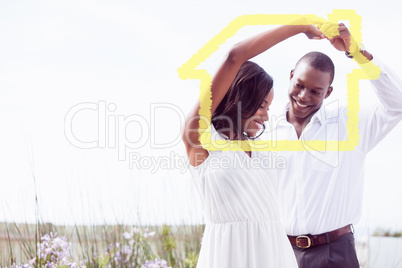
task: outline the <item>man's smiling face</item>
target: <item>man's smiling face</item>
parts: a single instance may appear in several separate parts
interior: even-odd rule
[[[320,71],[309,65],[308,63],[301,62],[297,65],[296,69],[291,71],[289,91],[290,104],[289,111],[289,119],[291,118],[296,120],[300,123],[307,123],[315,112],[320,109],[325,98],[326,98],[332,93],[332,88],[330,85],[331,81],[331,77],[330,73]]]

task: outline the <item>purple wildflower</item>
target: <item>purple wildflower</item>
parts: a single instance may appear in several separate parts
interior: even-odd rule
[[[59,237],[58,235],[51,232],[50,234],[46,234],[41,238],[41,242],[38,246],[39,250],[38,254],[39,262],[42,265],[47,268],[50,268],[62,266],[73,268],[77,267],[76,264],[70,261],[68,252],[71,244],[67,241],[66,237]],[[30,263],[36,262],[34,258]]]
[[[168,267],[168,265],[166,261],[162,259],[163,260],[159,260],[158,258],[155,258],[155,260],[148,261],[148,259],[145,263],[141,268],[170,268],[172,267]]]

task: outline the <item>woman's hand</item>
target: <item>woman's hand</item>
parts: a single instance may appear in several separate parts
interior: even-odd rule
[[[300,29],[300,32],[305,34],[309,39],[315,39],[319,40],[325,38],[325,35],[320,31],[319,27],[328,22],[326,20],[313,16],[309,15],[311,16],[305,15],[307,16],[301,16],[292,21],[289,25],[297,25],[298,29]]]
[[[326,37],[320,30],[317,26],[313,25],[305,25],[305,30],[303,31],[306,36],[310,39],[321,40],[321,39],[325,39]]]

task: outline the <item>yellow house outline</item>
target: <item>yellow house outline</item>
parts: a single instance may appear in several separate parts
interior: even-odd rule
[[[312,15],[298,15],[294,14],[278,15],[261,14],[251,15],[245,15],[238,17],[232,21],[217,35],[207,43],[184,64],[178,69],[178,73],[181,79],[200,79],[200,108],[199,113],[200,117],[199,124],[200,142],[204,149],[211,151],[217,150],[272,151],[351,151],[357,146],[359,141],[358,119],[359,105],[359,80],[364,79],[378,79],[381,69],[371,62],[363,64],[358,63],[361,68],[353,69],[351,73],[347,74],[347,140],[279,140],[275,141],[271,140],[260,140],[256,141],[252,140],[243,141],[237,140],[232,141],[226,140],[211,140],[211,112],[210,110],[212,102],[211,97],[211,88],[212,76],[204,69],[197,69],[197,67],[216,51],[229,38],[235,35],[238,30],[247,25],[284,25],[297,24],[301,25],[312,24],[318,21],[327,21],[333,23],[337,23],[341,20],[349,20],[350,25],[349,29],[352,35],[358,44],[362,42],[361,33],[361,17],[353,10],[338,9],[333,11],[328,16],[328,20]]]

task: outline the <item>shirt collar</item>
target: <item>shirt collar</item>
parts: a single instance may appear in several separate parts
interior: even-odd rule
[[[323,118],[325,118],[325,115],[322,113],[326,113],[325,112],[323,105],[322,105],[319,110],[315,112],[313,116],[311,118],[310,123],[313,123],[318,122],[322,124]],[[283,115],[285,119],[286,118],[288,117],[286,116],[289,109],[290,103],[287,103],[281,115],[282,117]],[[286,120],[283,120],[279,122],[279,124],[283,124],[290,123]]]

